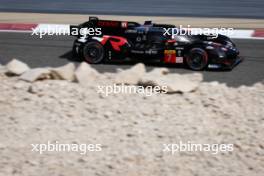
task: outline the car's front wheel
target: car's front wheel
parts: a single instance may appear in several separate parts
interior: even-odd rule
[[[202,70],[206,68],[208,64],[208,56],[206,51],[201,48],[192,48],[187,55],[186,62],[187,65],[190,69],[198,71]]]
[[[105,52],[104,47],[101,43],[94,41],[90,41],[92,42],[89,42],[84,45],[83,52],[84,60],[91,64],[96,64],[100,63],[104,60]]]

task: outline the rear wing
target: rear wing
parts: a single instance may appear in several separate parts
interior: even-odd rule
[[[92,16],[90,17],[89,18],[89,22],[95,26],[97,27],[110,28],[108,27],[117,28],[127,28],[140,26],[140,24],[136,22],[126,21],[109,20],[102,20],[97,17]]]
[[[79,25],[71,25],[70,28],[70,32],[72,36],[76,36],[80,37],[81,30],[86,29],[93,31],[92,28],[95,30],[100,28],[101,32],[102,30],[102,35],[122,35],[123,32],[127,29],[135,27],[140,26],[140,24],[136,22],[126,21],[108,20],[102,20],[97,17],[92,16],[88,18],[90,20]]]

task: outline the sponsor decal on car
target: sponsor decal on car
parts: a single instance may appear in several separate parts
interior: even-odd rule
[[[122,28],[127,28],[128,26],[128,22],[122,22],[121,25]]]
[[[165,50],[164,53],[165,58],[164,56],[164,62],[167,63],[176,63],[176,51],[174,50]]]
[[[103,35],[103,40],[100,41],[102,45],[104,45],[108,42],[106,41],[110,41],[110,43],[115,51],[119,51],[120,53],[121,49],[120,47],[125,45],[127,43],[127,39],[126,39],[122,37],[116,36],[111,36],[105,35],[104,37]]]
[[[97,25],[100,27],[119,27],[120,23],[116,21],[99,21]]]
[[[183,63],[183,57],[177,56],[177,52],[175,51],[177,50],[165,50],[164,53],[164,62],[167,63]],[[179,53],[178,53],[179,56],[181,54]],[[181,52],[180,50],[179,52]]]

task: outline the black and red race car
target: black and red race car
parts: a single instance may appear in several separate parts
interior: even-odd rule
[[[102,20],[95,17],[90,17],[88,21],[78,26],[71,26],[71,34],[77,36],[77,38],[74,42],[73,51],[74,56],[82,58],[89,63],[94,64],[115,60],[124,61],[128,59],[143,62],[156,62],[172,64],[183,64],[193,70],[202,70],[207,68],[212,69],[231,69],[241,61],[238,50],[233,42],[228,37],[219,34],[217,38],[206,35],[168,35],[165,31],[177,28],[173,25],[163,24],[154,24],[150,21],[146,21],[143,25],[136,22],[108,20]]]

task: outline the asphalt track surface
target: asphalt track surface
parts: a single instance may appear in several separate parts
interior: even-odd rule
[[[68,36],[45,36],[41,39],[37,36],[33,36],[29,33],[14,33],[0,32],[0,64],[5,64],[13,58],[16,58],[25,62],[31,67],[56,67],[64,65],[70,62],[73,62],[79,65],[79,61],[72,60],[71,53],[71,49],[74,37]],[[264,80],[264,40],[244,40],[234,40],[240,50],[242,55],[245,59],[245,60],[231,71],[201,71],[204,77],[204,81],[210,82],[215,81],[225,83],[229,86],[236,87],[243,85],[251,85]],[[101,72],[115,72],[118,67],[124,69],[131,66],[131,63],[122,64],[116,63],[109,64],[105,64],[93,65],[94,68]],[[183,74],[188,73],[193,73],[195,72],[182,67],[170,67],[170,72]],[[148,65],[147,69],[150,70],[156,67],[159,67],[163,65]]]
[[[53,13],[63,13],[96,14],[126,15],[155,16],[175,16],[210,17],[222,17],[245,18],[254,18],[263,19],[264,15],[263,11],[264,7],[264,1],[262,0],[188,0],[95,0],[26,0],[0,0],[0,11],[5,12],[30,12]]]

